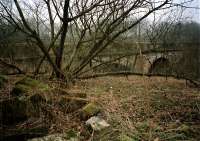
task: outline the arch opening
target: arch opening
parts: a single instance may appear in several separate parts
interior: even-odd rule
[[[150,67],[148,73],[153,74],[161,74],[165,75],[171,73],[169,72],[170,70],[170,63],[168,59],[164,57],[161,57],[155,60],[154,61]]]

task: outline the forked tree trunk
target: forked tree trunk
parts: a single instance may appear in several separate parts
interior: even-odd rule
[[[59,46],[56,50],[56,64],[59,69],[62,70],[62,63],[64,51],[65,43],[66,36],[68,29],[68,15],[69,1],[71,0],[65,0],[64,8],[63,19],[63,29],[61,33],[61,38]],[[61,77],[63,76],[58,73],[56,73],[56,77],[61,78],[63,78]]]

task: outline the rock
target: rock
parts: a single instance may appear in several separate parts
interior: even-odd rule
[[[86,125],[90,126],[94,131],[99,131],[104,129],[110,126],[106,121],[96,116],[95,116],[93,117],[92,117],[86,121]]]
[[[27,77],[24,78],[16,83],[12,91],[11,90],[11,95],[14,96],[22,96],[32,94],[30,93],[34,92],[38,91],[43,92],[49,89],[48,85],[45,84],[37,80]]]
[[[12,124],[22,121],[26,120],[27,118],[27,113],[26,109],[27,105],[26,101],[22,100],[20,100],[17,98],[13,98],[11,99],[7,99],[0,102],[0,108],[1,110],[0,119],[2,123],[3,124],[5,125]]]
[[[119,140],[122,141],[133,141],[135,140],[130,137],[124,134],[122,134],[121,136],[120,134]]]
[[[1,108],[0,115],[0,119],[4,125],[13,124],[15,124],[19,122],[24,121],[31,117],[38,117],[40,116],[41,106],[46,100],[42,94],[33,94],[32,96],[26,97],[16,97],[0,101],[0,110]]]
[[[160,139],[158,137],[153,140],[155,141],[159,141]]]
[[[81,118],[83,119],[87,119],[93,116],[98,114],[101,110],[100,106],[95,103],[91,102],[93,103],[90,103],[83,107],[81,111]]]
[[[60,107],[63,112],[63,109],[65,113],[68,113],[73,112],[77,110],[82,108],[83,106],[87,104],[88,101],[86,99],[73,97],[68,97],[65,96],[61,97],[59,102],[58,102]]]
[[[47,99],[46,95],[41,93],[42,94],[37,93],[35,94],[34,94],[30,96],[25,99],[27,104],[26,111],[27,109],[27,116],[30,117],[40,117],[42,112],[43,112],[42,109],[43,105],[47,104],[45,103],[48,102],[48,97]]]
[[[65,137],[61,134],[53,134],[55,135],[51,135],[43,137],[31,139],[27,140],[29,141],[67,141],[67,139],[65,139]]]
[[[47,123],[46,125],[45,119],[41,120],[36,119],[32,119],[32,120],[25,121],[24,123],[20,123],[26,126],[10,126],[6,128],[0,129],[0,141],[25,141],[30,138],[39,137],[44,136],[48,134],[49,128],[50,127]],[[28,128],[27,126],[28,124]]]
[[[56,134],[50,135],[43,137],[31,139],[27,140],[29,141],[79,141],[79,139],[78,134],[74,132],[73,131],[69,131],[71,132],[67,132],[66,134]],[[73,134],[71,133],[73,132]]]
[[[87,98],[87,94],[79,91],[68,91],[64,89],[60,88],[56,88],[54,89],[55,93],[59,93],[59,95],[64,95],[70,97],[84,98]]]
[[[191,130],[189,126],[185,124],[180,125],[177,129],[177,131],[187,134],[190,134]]]
[[[31,103],[35,105],[47,102],[51,100],[51,97],[49,96],[45,93],[37,93],[32,95],[28,98],[31,102]]]
[[[78,92],[73,92],[69,93],[69,96],[81,98],[87,98],[87,94],[86,93]]]
[[[7,81],[8,83],[8,78],[6,76],[2,75],[0,75],[0,88],[2,88]]]

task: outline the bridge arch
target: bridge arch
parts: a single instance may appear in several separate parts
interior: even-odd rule
[[[158,57],[160,58],[156,58],[151,64],[149,68],[148,73],[153,74],[166,74],[168,71],[170,66],[170,62],[168,58],[164,57]]]

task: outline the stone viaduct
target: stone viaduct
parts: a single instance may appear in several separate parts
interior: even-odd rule
[[[184,48],[190,46],[196,46],[196,45],[189,43],[184,43],[178,44],[179,46],[175,49],[172,47],[168,47],[167,49],[162,46],[162,44],[157,44],[157,46],[153,48],[150,44],[151,43],[140,43],[139,47],[138,48],[138,44],[133,44],[133,48],[137,49],[135,50],[137,51],[122,53],[118,52],[114,54],[107,54],[105,53],[98,56],[97,58],[100,57],[103,62],[105,62],[112,59],[108,58],[111,57],[115,56],[115,58],[120,58],[119,60],[115,61],[115,63],[129,67],[129,71],[146,74],[153,73],[157,73],[157,71],[172,71],[173,66],[174,67],[178,67],[178,65],[181,65],[180,62],[184,55]],[[200,59],[196,58],[194,58],[199,60],[199,66],[200,64]],[[120,57],[120,56],[125,56],[121,58]],[[200,56],[200,53],[198,49],[199,54]],[[192,63],[194,62],[190,62],[188,63]],[[174,46],[174,43],[173,45],[170,46]]]

